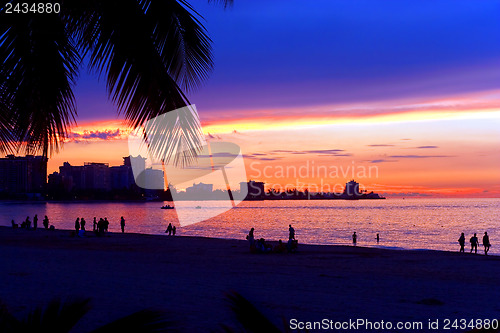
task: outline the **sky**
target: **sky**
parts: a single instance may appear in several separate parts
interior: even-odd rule
[[[500,197],[500,28],[500,1],[369,1],[354,0],[338,1],[324,0],[250,1],[236,0],[232,8],[226,9],[200,0],[190,2],[200,14],[213,42],[215,66],[208,80],[198,90],[188,92],[189,101],[196,105],[208,141],[229,141],[239,144],[245,157],[248,178],[264,181],[270,186],[321,188],[341,186],[353,177],[369,190],[396,196],[453,196]],[[75,89],[79,115],[71,138],[62,151],[49,160],[49,172],[56,171],[63,161],[80,164],[86,161],[121,163],[121,157],[128,155],[126,139],[127,131],[106,95],[104,82],[83,71]],[[289,173],[280,173],[280,168],[289,167]],[[307,173],[297,175],[300,167]]]

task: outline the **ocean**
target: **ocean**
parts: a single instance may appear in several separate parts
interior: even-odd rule
[[[446,199],[438,198],[396,199],[389,198],[385,200],[370,200],[348,201],[341,200],[251,201],[243,202],[233,209],[203,222],[183,227],[179,226],[175,210],[161,210],[162,202],[148,202],[112,203],[108,202],[66,203],[0,202],[0,225],[10,226],[12,218],[18,224],[29,215],[31,220],[36,213],[39,219],[38,226],[43,228],[42,221],[45,214],[57,229],[73,229],[76,217],[84,217],[87,222],[86,230],[91,230],[93,217],[107,217],[110,222],[109,232],[120,232],[120,216],[126,218],[126,232],[132,232],[150,234],[164,234],[168,223],[176,224],[178,235],[198,236],[222,238],[244,239],[251,227],[255,227],[255,237],[271,240],[288,240],[288,225],[292,224],[296,231],[296,237],[300,243],[319,244],[352,245],[352,233],[356,231],[358,238],[358,246],[380,247],[398,249],[425,249],[458,251],[459,246],[457,241],[462,231],[466,236],[466,251],[470,250],[469,238],[476,232],[481,243],[482,236],[487,230],[492,246],[490,254],[500,255],[500,199]],[[216,201],[208,201],[203,203],[201,210],[217,210],[223,203]],[[380,243],[376,242],[376,233],[380,233]],[[484,253],[481,245],[477,253]],[[181,202],[189,207],[189,202]],[[199,203],[193,203],[193,209]]]

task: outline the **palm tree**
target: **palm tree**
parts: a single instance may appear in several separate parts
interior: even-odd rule
[[[213,67],[210,39],[200,20],[201,16],[184,0],[60,0],[60,13],[6,13],[6,8],[21,3],[27,3],[29,8],[37,2],[32,0],[15,1],[0,4],[0,152],[21,151],[32,153],[41,152],[46,156],[56,152],[67,136],[69,127],[75,124],[77,112],[73,88],[83,64],[87,64],[89,70],[106,79],[108,95],[117,107],[119,113],[123,114],[129,126],[139,126],[153,117],[190,104],[185,93],[199,87]],[[200,128],[196,119],[187,119],[190,126],[173,130],[176,141],[195,148],[199,142]],[[233,0],[207,0],[229,6]]]

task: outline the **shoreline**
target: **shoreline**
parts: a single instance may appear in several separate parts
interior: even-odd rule
[[[244,246],[248,247],[248,241],[244,239],[199,236],[183,235],[179,234],[175,236],[169,236],[165,234],[153,234],[130,232],[120,233],[122,232],[109,232],[103,237],[97,237],[92,230],[87,230],[85,237],[70,236],[74,230],[68,229],[62,229],[48,230],[38,227],[36,231],[31,229],[30,230],[22,229],[14,229],[8,226],[0,226],[0,236],[4,230],[11,230],[14,232],[24,232],[28,233],[35,232],[46,232],[45,237],[53,234],[58,237],[63,237],[83,239],[89,239],[111,238],[116,236],[137,237],[154,237],[158,240],[165,238],[179,238],[188,239],[211,240],[215,240],[241,242]],[[371,246],[358,245],[354,246],[351,244],[318,244],[300,243],[299,239],[299,249],[307,248],[309,250],[316,248],[328,247],[335,248],[354,248],[380,250],[403,252],[427,252],[425,251],[441,253],[459,253],[458,251],[436,250],[437,249],[419,248],[417,249],[392,246],[377,245]],[[466,248],[465,255],[484,256],[484,250],[480,247],[478,247],[478,254],[469,253]],[[266,242],[274,246],[278,243],[278,240],[270,239],[272,240],[266,239]],[[488,254],[487,257],[500,257],[500,255],[492,254]]]
[[[234,327],[236,322],[225,295],[236,290],[248,299],[279,327],[283,327],[282,318],[312,321],[328,318],[333,320],[366,319],[392,321],[412,320],[425,322],[429,319],[458,319],[497,318],[500,311],[500,304],[491,301],[500,291],[498,280],[500,273],[500,257],[431,250],[422,251],[382,249],[361,247],[299,244],[299,252],[291,254],[251,254],[246,240],[219,239],[202,237],[112,233],[107,237],[69,237],[70,230],[17,230],[7,227],[0,227],[0,248],[2,269],[0,273],[0,299],[14,315],[21,317],[37,305],[46,304],[55,297],[91,297],[93,308],[71,332],[87,332],[112,320],[146,308],[165,310],[188,332],[217,330],[223,324]]]

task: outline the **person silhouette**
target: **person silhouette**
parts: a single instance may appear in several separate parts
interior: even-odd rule
[[[459,245],[460,243],[460,248],[459,252],[464,253],[465,241],[465,236],[463,232],[462,231],[460,238],[458,240]]]
[[[353,245],[356,246],[357,242],[357,235],[355,231],[352,236]]]
[[[376,240],[378,244],[380,240],[380,238],[379,233],[376,234]]]
[[[80,228],[80,220],[78,217],[75,222],[75,230],[78,235],[78,232]]]
[[[49,228],[49,220],[47,216],[46,214],[43,220],[43,225],[46,230]]]
[[[80,224],[81,226],[81,230],[84,231],[85,231],[86,220],[85,222],[85,220],[82,216]]]
[[[95,232],[97,228],[97,222],[96,217],[94,217],[93,222],[93,231]]]
[[[246,238],[249,242],[251,247],[252,246],[253,246],[255,242],[254,233],[254,228],[252,227],[249,232],[249,233],[246,237]]]
[[[470,238],[471,248],[470,252],[471,254],[474,249],[476,254],[477,254],[478,239],[476,235],[476,233],[474,233],[474,236]]]
[[[291,225],[290,223],[289,228],[289,240],[295,240],[295,230]]]
[[[485,255],[487,255],[491,245],[489,240],[489,236],[488,236],[487,232],[485,232],[483,238],[482,237],[482,242],[484,247]]]
[[[121,216],[120,224],[121,226],[122,233],[124,233],[125,225],[125,220],[123,216]]]
[[[102,235],[104,234],[105,222],[103,218],[100,218],[100,219],[97,224],[97,233],[98,235]]]
[[[176,226],[173,226],[172,229],[172,235],[175,236],[176,234]]]
[[[33,222],[33,227],[35,231],[37,229],[38,219],[37,214],[35,214]]]
[[[172,231],[173,227],[172,229],[172,225],[170,222],[166,230],[166,234],[167,232],[169,236],[171,235]]]
[[[109,224],[109,222],[106,216],[104,219],[104,231],[107,232],[108,232]]]
[[[28,215],[25,221],[26,228],[29,229],[31,228],[31,219],[30,221],[29,217]]]

